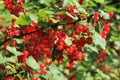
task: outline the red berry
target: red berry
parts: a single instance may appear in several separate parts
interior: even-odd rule
[[[70,24],[67,24],[65,27],[65,28],[69,29],[74,25]]]
[[[99,16],[98,12],[95,12],[93,13],[94,17],[98,17]]]
[[[107,34],[104,30],[101,35],[102,37],[102,38],[106,39],[106,36]]]
[[[22,57],[22,62],[25,63],[27,61],[27,57],[22,56],[24,57]]]
[[[96,17],[94,17],[94,21],[97,22],[98,22],[99,18],[98,16]]]
[[[107,22],[107,20],[106,19],[102,19],[102,21],[105,25]]]
[[[59,45],[57,46],[58,50],[62,50],[63,48],[63,46],[61,45]]]
[[[27,57],[29,54],[30,53],[26,50],[23,51],[23,56]]]
[[[40,78],[36,78],[33,80],[40,80]]]
[[[92,38],[90,37],[89,36],[86,40],[87,45],[88,44],[91,44],[92,42]]]
[[[5,67],[4,66],[0,64],[0,69],[5,70]]]
[[[9,80],[13,80],[13,76],[10,76],[6,79]]]
[[[12,9],[13,7],[13,5],[12,4],[8,4],[7,7],[7,9]]]
[[[98,26],[97,25],[97,23],[94,23],[94,27]]]
[[[79,4],[82,5],[84,0],[78,0]]]
[[[109,33],[110,29],[110,24],[108,23],[104,25],[104,31],[108,33]]]
[[[76,27],[75,34],[77,35],[81,32],[83,31],[83,26],[79,25],[77,26]]]
[[[49,30],[49,32],[48,30],[49,34],[54,34],[54,30]]]
[[[16,41],[14,40],[12,40],[11,43],[12,46],[16,46]]]
[[[73,61],[68,63],[70,64],[67,66],[67,69],[71,69],[74,65],[74,62]]]
[[[29,80],[27,78],[23,78],[22,80]]]
[[[108,66],[104,65],[102,69],[102,71],[106,73],[110,71],[109,70]]]
[[[108,13],[110,17],[113,17],[114,15],[114,13],[112,12],[110,12]]]
[[[43,69],[41,70],[41,74],[46,75],[47,73],[47,71]]]
[[[43,69],[45,66],[45,64],[40,64],[40,69]]]

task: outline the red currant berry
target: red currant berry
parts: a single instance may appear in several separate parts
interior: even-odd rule
[[[9,80],[13,80],[13,76],[10,76],[6,79]]]
[[[40,64],[40,69],[44,69],[45,65],[44,64]]]
[[[92,38],[90,37],[89,36],[86,40],[87,45],[88,44],[91,44],[92,42]]]
[[[98,16],[96,17],[94,17],[94,21],[97,22],[98,22],[99,18]]]
[[[40,80],[40,78],[36,78],[33,80]]]
[[[99,16],[98,12],[95,12],[93,13],[94,17],[98,17]]]
[[[108,13],[110,17],[113,17],[114,15],[114,13],[112,12],[110,12]]]
[[[43,69],[41,70],[41,74],[46,75],[47,73],[47,71]]]

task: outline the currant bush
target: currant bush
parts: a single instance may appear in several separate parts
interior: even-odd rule
[[[110,62],[119,61],[117,51],[119,52],[119,49],[117,49],[114,42],[115,40],[119,42],[120,38],[117,38],[114,36],[119,35],[119,26],[117,27],[118,29],[112,27],[118,25],[119,21],[116,20],[120,20],[119,15],[119,11],[114,7],[109,6],[109,2],[105,1],[95,0],[94,1],[84,0],[45,0],[5,0],[0,2],[1,8],[0,14],[2,10],[2,18],[0,15],[0,36],[1,34],[0,41],[0,80],[90,80],[88,79],[95,80],[120,80],[120,71],[112,70],[112,65],[116,65],[113,67],[115,68],[119,67],[119,63],[116,62],[117,65],[113,64],[110,64]],[[6,18],[3,14],[6,14]],[[111,1],[112,4],[112,0]]]

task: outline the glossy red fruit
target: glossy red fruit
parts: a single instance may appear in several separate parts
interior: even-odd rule
[[[0,69],[5,70],[5,68],[1,63],[0,65]]]
[[[47,73],[47,71],[43,69],[41,70],[41,74],[46,75]]]
[[[27,57],[25,56],[22,57],[22,61],[24,64],[27,60]]]
[[[88,44],[91,44],[92,42],[92,38],[90,37],[89,36],[86,40],[87,45]]]
[[[45,65],[46,64],[40,64],[40,69],[44,69]]]
[[[79,4],[82,5],[84,0],[78,0]]]
[[[22,80],[29,80],[27,78],[23,78]]]
[[[9,80],[13,80],[13,76],[10,76],[6,79]]]
[[[73,27],[75,25],[71,24],[68,24],[64,27],[68,29],[69,29]]]
[[[95,18],[94,16],[94,21],[97,22],[98,22],[99,18],[97,15]]]
[[[67,66],[67,69],[71,69],[74,65],[74,62],[73,61],[68,63],[70,64]]]
[[[16,41],[14,40],[11,41],[11,46],[16,46]]]
[[[114,13],[112,12],[110,12],[108,13],[110,17],[113,17],[114,15]]]
[[[23,51],[23,56],[27,57],[29,54],[30,53],[26,50]]]
[[[54,34],[54,30],[49,29],[51,30],[47,31],[50,33],[48,34]]]
[[[83,31],[83,26],[79,25],[77,26],[76,27],[75,34],[77,35],[81,32]]]
[[[107,33],[108,32],[103,31],[101,35],[102,37],[102,38],[106,39]]]
[[[98,17],[99,15],[99,13],[97,12],[95,12],[93,13],[94,17]]]
[[[36,78],[33,80],[40,80],[40,78]]]
[[[74,11],[76,8],[76,6],[74,6],[70,5],[68,12],[70,12],[72,14],[76,13]]]
[[[12,4],[8,4],[6,7],[8,8],[6,9],[12,9],[13,7],[13,5]]]
[[[62,50],[63,49],[63,45],[58,45],[57,48],[58,50]]]
[[[104,25],[104,31],[108,33],[110,32],[110,24],[108,23]]]
[[[104,65],[102,69],[103,72],[108,73],[109,71],[109,70],[108,66]]]

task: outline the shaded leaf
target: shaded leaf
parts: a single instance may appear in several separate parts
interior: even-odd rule
[[[35,70],[39,69],[39,65],[38,64],[32,56],[29,56],[27,61],[26,64],[31,67],[31,68]]]
[[[52,60],[54,61],[56,59],[57,53],[57,46],[54,44],[52,51]]]
[[[22,15],[16,20],[15,24],[24,25],[30,25],[31,24],[31,20],[29,16],[27,15]]]
[[[105,49],[106,45],[106,43],[105,39],[102,38],[101,35],[96,32],[94,32],[94,41],[95,45],[97,45],[101,46],[101,48]]]
[[[70,46],[72,43],[71,39],[69,38],[71,37],[66,36],[65,43]]]
[[[20,56],[18,55],[22,55],[23,54],[19,51],[17,51],[15,47],[13,47],[7,46],[7,50],[15,55]]]

